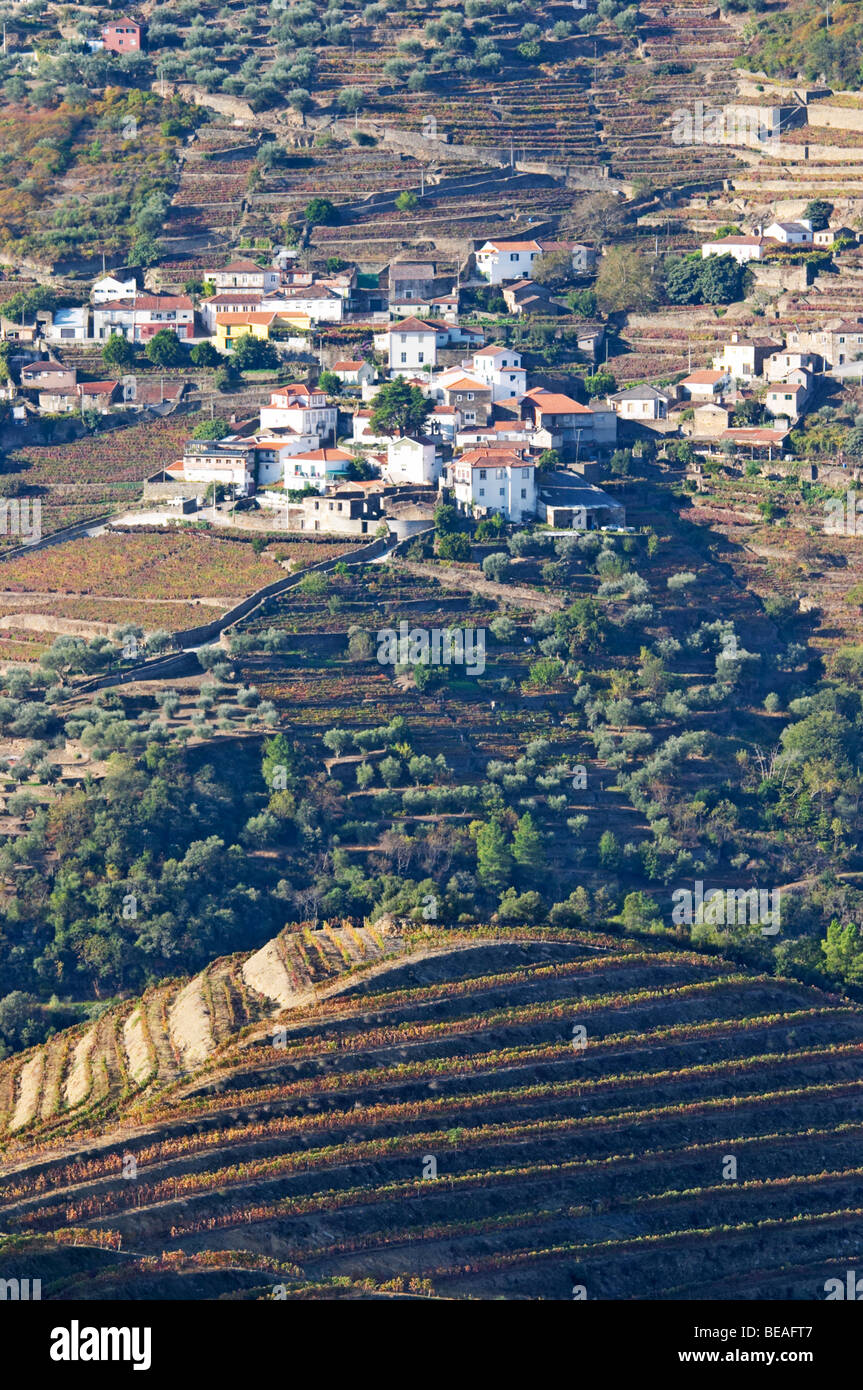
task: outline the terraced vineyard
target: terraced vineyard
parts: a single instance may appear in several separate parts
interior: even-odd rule
[[[814,988],[741,970],[714,956],[587,932],[536,930],[400,933],[391,920],[369,928],[345,924],[285,934],[251,957],[222,960],[187,984],[171,983],[3,1065],[0,1076],[5,1158],[1,1222],[6,1256],[27,1250],[28,1268],[44,1275],[48,1297],[266,1297],[362,1297],[401,1291],[451,1298],[572,1298],[574,1285],[599,1299],[818,1298],[825,1278],[858,1258],[863,1226],[859,1156],[863,1009]]]

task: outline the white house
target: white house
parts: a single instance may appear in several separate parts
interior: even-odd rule
[[[364,360],[340,360],[335,362],[330,369],[345,385],[360,386],[367,383],[372,383],[375,379],[375,369],[370,363]]]
[[[731,255],[739,264],[745,264],[751,261],[761,261],[770,244],[764,237],[755,235],[733,234],[701,244],[702,259],[712,256]]]
[[[342,322],[345,300],[333,290],[320,284],[314,284],[308,287],[291,286],[281,290],[269,299],[262,307],[271,307],[291,313],[307,315],[313,322]]]
[[[804,369],[813,374],[819,369],[821,359],[815,354],[807,351],[783,349],[772,354],[766,359],[763,365],[763,375],[769,383],[780,382],[785,380],[791,372],[800,369]]]
[[[319,443],[317,435],[301,435],[290,431],[286,434],[271,436],[263,432],[250,438],[248,442],[254,446],[257,474],[258,487],[284,482],[286,461],[295,455],[307,453],[317,447]]]
[[[194,307],[189,297],[183,296],[139,294],[133,299],[126,301],[108,301],[93,308],[93,338],[103,341],[116,333],[136,342],[147,341],[163,328],[172,331],[182,340],[194,337]]]
[[[345,477],[353,456],[340,448],[320,448],[314,450],[292,455],[285,460],[284,477],[285,487],[291,489],[300,489],[308,483],[322,493],[328,484]]]
[[[352,415],[352,437],[354,441],[373,445],[387,443],[388,436],[377,436],[372,432],[370,422],[373,413],[371,409],[359,409]]]
[[[593,269],[595,264],[595,253],[591,248],[579,243],[539,240],[496,240],[488,240],[475,252],[475,261],[478,274],[493,285],[523,278],[530,278],[534,263],[540,256],[563,250],[571,253],[573,272],[581,274]]]
[[[775,221],[764,229],[763,235],[785,245],[814,245],[814,235],[810,219],[799,219],[794,221],[784,222]]]
[[[389,367],[391,374],[402,375],[437,365],[437,340],[438,334],[436,326],[414,317],[410,317],[390,326],[386,334]]]
[[[96,281],[91,288],[90,299],[92,304],[102,304],[107,302],[134,298],[137,293],[137,285],[134,277],[120,279],[110,275],[105,275]]]
[[[51,322],[47,323],[44,329],[44,336],[49,341],[85,341],[89,335],[90,309],[88,305],[55,310],[51,317]]]
[[[694,401],[712,401],[718,398],[730,385],[731,375],[729,370],[725,368],[701,369],[692,372],[679,383],[683,396]]]
[[[713,362],[714,368],[727,374],[731,378],[744,381],[761,376],[767,359],[782,348],[783,342],[761,337],[741,338],[739,330],[734,330],[731,335],[731,341],[725,344],[721,355],[714,357]]]
[[[260,426],[262,430],[288,429],[298,434],[314,435],[318,439],[335,438],[338,410],[329,403],[325,393],[300,383],[294,383],[271,393],[269,405],[260,409]]]
[[[775,417],[785,417],[792,423],[803,413],[811,395],[811,389],[808,372],[803,369],[797,369],[785,381],[777,383],[768,389],[765,399],[765,408],[769,414]]]
[[[525,394],[527,372],[521,365],[521,355],[516,351],[497,345],[491,345],[474,352],[472,360],[472,370],[479,379],[491,387],[493,403]]]
[[[281,281],[280,270],[266,267],[262,268],[250,259],[238,259],[221,268],[205,271],[205,278],[212,283],[217,291],[236,289],[255,289],[265,293],[276,289]]]
[[[479,515],[501,512],[509,522],[519,523],[536,513],[536,469],[533,461],[516,453],[505,450],[477,448],[466,452],[447,464],[444,483],[452,490],[457,506],[463,511]]]
[[[621,419],[640,421],[662,420],[667,418],[668,407],[674,398],[672,394],[649,385],[640,385],[617,392],[608,398],[609,402]]]
[[[181,476],[184,481],[206,485],[214,483],[232,487],[238,495],[248,495],[255,490],[254,448],[247,441],[236,439],[224,439],[219,441],[189,440],[184,447],[182,461],[166,471]]]
[[[404,436],[390,441],[387,446],[387,461],[383,476],[385,481],[392,484],[430,485],[436,486],[441,475],[442,466],[438,442],[427,437]]]

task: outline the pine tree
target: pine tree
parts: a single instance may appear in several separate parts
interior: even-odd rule
[[[281,791],[293,786],[295,779],[295,747],[286,735],[280,733],[268,740],[264,747],[262,763],[262,775],[270,791]]]
[[[541,872],[545,867],[546,860],[542,842],[542,837],[533,820],[531,815],[528,811],[519,819],[513,836],[512,849],[513,858],[520,869],[532,876]]]
[[[491,820],[481,826],[476,836],[477,856],[477,874],[483,886],[500,892],[510,886],[512,877],[512,859],[504,831],[499,821]]]

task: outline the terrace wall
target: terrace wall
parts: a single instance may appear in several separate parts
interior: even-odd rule
[[[863,107],[859,108],[834,105],[824,102],[818,102],[807,105],[807,121],[810,126],[816,126],[863,132]]]

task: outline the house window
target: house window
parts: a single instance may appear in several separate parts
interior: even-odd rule
[[[481,487],[478,491],[478,495],[481,497],[485,497],[485,489]]]
[[[400,356],[400,359],[402,364],[406,364],[406,357],[407,357],[406,353],[402,352]]]
[[[466,398],[468,401],[472,401],[474,398],[474,393],[472,392],[468,392]]]
[[[521,497],[522,500],[526,499],[527,494],[527,490],[523,488],[522,488],[520,493]]]
[[[530,468],[522,468],[522,478],[529,478],[530,474]]]
[[[506,474],[505,469],[500,468],[496,470],[496,475],[497,479],[505,478]]]
[[[518,259],[518,253],[510,253],[510,258],[511,262],[519,260]]]
[[[486,469],[479,469],[479,476],[481,480],[485,480],[486,476]]]
[[[499,492],[500,497],[504,497],[505,495],[505,489],[500,487]]]
[[[422,364],[424,361],[424,353],[419,351],[418,356],[418,363]]]

